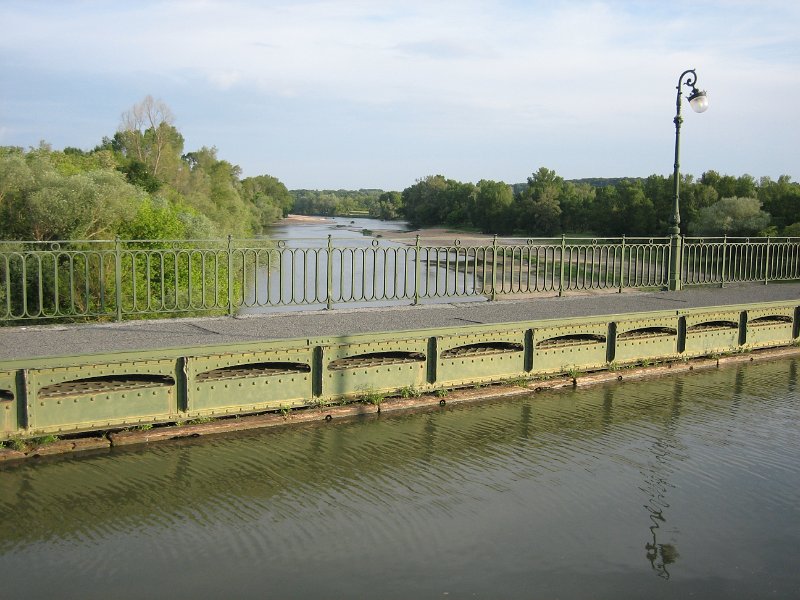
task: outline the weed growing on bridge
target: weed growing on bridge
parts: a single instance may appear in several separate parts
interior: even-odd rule
[[[20,452],[23,452],[27,450],[27,444],[22,439],[18,438],[13,438],[1,443],[0,447],[7,448]]]
[[[48,445],[53,443],[59,441],[59,437],[55,435],[46,435],[44,436],[38,437],[28,440],[28,445],[31,447],[36,447]]]
[[[448,396],[450,392],[446,389],[440,389],[435,391],[435,396],[440,398],[444,398]]]
[[[127,429],[129,431],[147,431],[152,429],[153,428],[153,424],[149,423],[144,423],[146,424],[142,424],[134,426],[133,426]]]
[[[368,392],[361,396],[361,401],[365,403],[374,405],[379,406],[385,399],[385,395],[377,392]]]
[[[422,395],[422,391],[417,389],[413,386],[406,386],[402,388],[398,392],[400,397],[405,399],[410,398],[417,398]]]
[[[567,375],[574,380],[583,375],[583,373],[575,367],[573,366],[566,371]]]

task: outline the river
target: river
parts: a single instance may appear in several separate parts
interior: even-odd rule
[[[0,583],[4,598],[578,598],[702,598],[707,600],[800,597],[800,406],[798,402],[798,359],[784,359],[593,388],[544,392],[521,398],[419,412],[164,443],[147,447],[25,462],[0,469]]]
[[[246,278],[244,300],[240,313],[247,314],[326,307],[330,290],[331,307],[345,307],[350,308],[407,305],[415,300],[415,291],[426,303],[478,301],[486,300],[486,296],[476,293],[474,274],[475,264],[455,250],[454,240],[459,234],[448,234],[446,239],[439,238],[436,243],[444,246],[424,250],[418,258],[413,247],[415,235],[408,233],[409,227],[405,221],[382,221],[370,218],[348,217],[315,218],[294,216],[279,222],[264,233],[280,250],[280,257],[264,266],[264,252],[254,277]],[[422,230],[429,244],[434,233],[441,236],[442,230]],[[327,248],[329,234],[331,238],[330,264]],[[419,260],[419,276],[414,274]],[[492,243],[483,236],[486,244]]]

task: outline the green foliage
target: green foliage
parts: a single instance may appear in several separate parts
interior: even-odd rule
[[[725,197],[712,205],[698,211],[696,219],[689,226],[689,231],[694,235],[714,235],[747,236],[756,234],[768,226],[771,217],[761,209],[761,202],[756,198]]]
[[[782,230],[782,235],[789,237],[800,237],[800,222],[796,222],[790,225],[789,225]]]
[[[381,405],[385,399],[385,394],[373,391],[367,391],[360,396],[361,402],[377,406]]]
[[[562,232],[592,234],[602,236],[662,236],[666,234],[673,212],[673,178],[657,175],[646,178],[589,179],[565,181],[552,170],[542,167],[529,177],[527,183],[508,186],[504,183],[482,180],[474,187],[436,175],[421,179],[401,193],[402,213],[415,227],[446,225],[477,229],[486,233],[552,236]],[[757,198],[762,201],[765,212],[773,216],[772,223],[760,224],[754,232],[780,231],[795,223],[800,212],[800,184],[792,183],[788,176],[781,176],[776,183],[765,177],[758,182],[750,175],[734,177],[708,171],[697,181],[690,175],[682,175],[680,183],[681,226],[687,229],[699,220],[706,219],[711,207],[722,198],[735,196]],[[512,199],[510,203],[507,188],[511,189]]]
[[[422,392],[412,386],[406,386],[399,390],[399,396],[403,399],[420,397],[422,394]]]

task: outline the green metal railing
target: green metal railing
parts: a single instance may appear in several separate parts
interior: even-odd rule
[[[684,238],[682,267],[683,281],[687,284],[720,284],[743,282],[761,282],[795,280],[800,279],[800,238],[754,238],[732,237],[710,238],[688,238]]]
[[[633,238],[592,239],[577,238],[458,240],[447,243],[422,242],[419,236],[408,243],[378,239],[328,239],[267,241],[262,239],[65,241],[61,242],[0,242],[0,321],[54,319],[141,318],[168,315],[229,314],[278,310],[288,307],[334,307],[338,305],[416,303],[452,299],[488,299],[545,292],[562,293],[575,290],[665,287],[669,278],[670,238],[639,239]],[[800,239],[686,238],[682,247],[682,281],[686,284],[722,284],[733,282],[800,279]]]

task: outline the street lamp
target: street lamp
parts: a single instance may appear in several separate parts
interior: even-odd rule
[[[694,68],[685,71],[680,75],[677,86],[676,115],[674,119],[675,127],[675,153],[673,183],[673,211],[670,221],[671,253],[670,257],[669,290],[681,290],[680,255],[681,247],[679,201],[679,164],[680,130],[683,120],[681,116],[681,86],[684,85],[691,88],[691,92],[687,98],[690,106],[697,113],[705,112],[708,107],[708,99],[705,90],[698,90],[696,86],[697,76]]]

